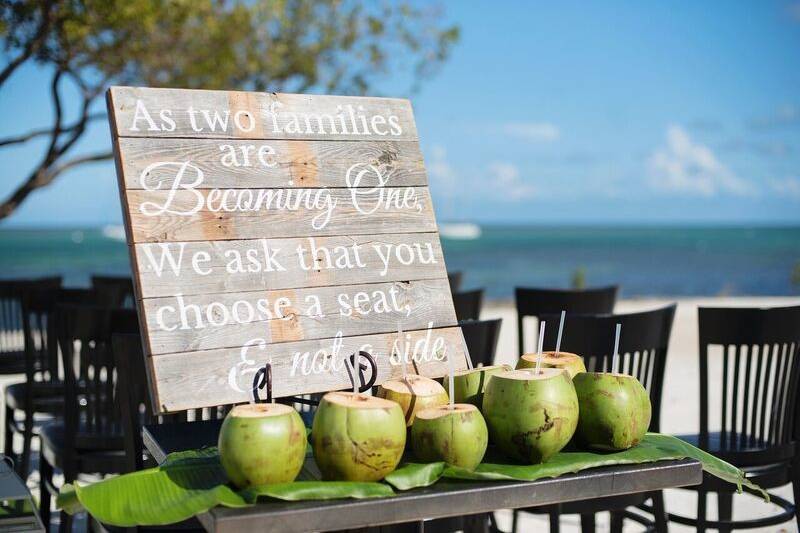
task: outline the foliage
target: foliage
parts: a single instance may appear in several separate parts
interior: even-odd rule
[[[586,283],[586,271],[585,267],[577,267],[573,272],[571,278],[571,287],[576,290],[585,289],[587,284]]]
[[[515,480],[530,481],[572,473],[591,468],[689,458],[699,460],[706,472],[736,485],[741,490],[742,485],[767,497],[766,493],[745,479],[742,471],[672,436],[649,433],[638,446],[622,452],[608,453],[582,452],[561,452],[546,463],[537,465],[504,464],[501,458],[491,458],[472,471],[450,466],[440,462],[424,464],[406,463],[386,477],[386,483],[330,482],[309,479],[314,468],[304,469],[300,481],[258,487],[236,492],[228,485],[215,448],[171,454],[160,467],[111,478],[86,486],[68,485],[63,488],[57,502],[59,507],[71,513],[87,510],[103,523],[119,526],[146,525],[161,525],[182,521],[218,505],[237,507],[251,505],[260,497],[289,501],[387,497],[395,495],[391,486],[400,491],[432,485],[443,477],[462,480],[501,481]]]
[[[162,466],[106,479],[89,485],[67,484],[62,488],[57,500],[57,506],[72,514],[86,510],[103,523],[123,527],[139,525],[162,525],[180,522],[219,505],[230,507],[243,507],[251,505],[261,496],[285,501],[383,497],[393,496],[394,492],[388,485],[380,483],[338,482],[324,482],[316,480],[306,480],[252,488],[237,492],[228,485],[228,481],[220,462],[216,447],[203,450],[182,452],[170,455]]]
[[[743,486],[763,496],[769,502],[769,496],[764,490],[747,480],[741,470],[687,443],[676,437],[649,432],[638,446],[620,452],[604,453],[581,451],[561,452],[545,463],[533,465],[510,464],[495,462],[483,462],[473,471],[437,463],[423,465],[413,464],[403,465],[386,479],[389,483],[401,490],[427,486],[436,482],[441,477],[466,480],[497,481],[533,481],[545,478],[553,478],[563,475],[595,467],[645,463],[671,459],[675,460],[689,458],[695,459],[701,463],[704,471],[720,479],[736,485],[740,493]]]
[[[31,61],[52,69],[49,83],[54,114],[52,126],[0,140],[0,147],[21,144],[42,136],[48,140],[42,159],[0,207],[0,219],[9,216],[33,190],[50,184],[59,174],[78,165],[111,158],[111,150],[65,159],[92,121],[105,117],[100,96],[109,84],[191,88],[299,92],[318,91],[363,95],[389,72],[411,72],[414,84],[435,72],[459,37],[458,27],[444,25],[438,8],[416,8],[409,4],[335,0],[0,0],[0,37],[8,61],[0,73],[0,89],[20,66]],[[77,87],[81,100],[77,118],[68,122],[65,95],[67,82]]]

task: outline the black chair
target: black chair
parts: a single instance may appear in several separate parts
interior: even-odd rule
[[[26,291],[22,299],[22,319],[25,353],[25,382],[10,384],[5,389],[5,446],[4,453],[14,459],[18,475],[26,479],[29,472],[32,441],[37,435],[37,420],[44,416],[45,420],[63,412],[63,376],[59,369],[55,314],[56,305],[60,302],[83,303],[87,304],[96,302],[96,295],[93,291],[84,289],[45,288]],[[20,453],[14,451],[14,435],[22,435],[23,447]],[[23,416],[21,420],[16,416],[21,412]]]
[[[482,306],[483,296],[483,289],[461,292],[457,292],[452,294],[456,317],[458,321],[469,320],[479,320]]]
[[[219,419],[223,418],[232,406],[224,406],[190,410],[160,415],[154,414],[148,387],[147,373],[140,335],[119,333],[112,336],[112,351],[118,375],[126,377],[117,383],[117,393],[119,397],[122,431],[124,442],[126,468],[125,473],[156,465],[143,446],[142,433],[143,425]]]
[[[91,275],[92,288],[96,290],[100,296],[101,304],[108,307],[118,307],[133,308],[135,303],[133,279],[131,277],[117,276]]]
[[[32,279],[0,280],[0,375],[20,374],[25,372],[24,342],[22,316],[22,300],[25,294],[33,290],[45,288],[56,288],[61,286],[61,277],[47,277],[49,278]]]
[[[159,419],[154,413],[148,389],[144,355],[142,349],[140,336],[133,334],[113,334],[112,339],[112,350],[117,373],[125,378],[118,382],[117,387],[119,396],[122,431],[124,439],[125,461],[125,473],[137,471],[154,464],[145,456],[141,432],[142,425],[153,423]]]
[[[115,369],[111,348],[112,333],[137,333],[139,329],[136,311],[91,306],[59,305],[56,310],[56,328],[64,373],[64,400],[63,419],[46,424],[40,432],[40,509],[43,523],[49,528],[51,498],[59,493],[53,482],[54,468],[62,470],[65,483],[73,483],[80,473],[110,474],[123,472],[126,466],[115,377]],[[73,518],[62,510],[60,530],[69,532]]]
[[[571,290],[515,287],[515,301],[518,319],[517,325],[518,339],[518,350],[521,356],[525,351],[525,339],[523,325],[524,318],[529,316],[539,319],[544,314],[560,314],[563,310],[568,314],[604,314],[613,312],[618,292],[618,286],[611,286],[581,290]]]
[[[795,505],[771,493],[771,501],[782,508],[782,512],[760,519],[732,521],[732,499],[737,487],[704,474],[702,485],[688,488],[698,493],[697,519],[669,513],[670,520],[680,524],[693,525],[700,531],[710,528],[725,532],[741,528],[768,527],[796,518],[796,505],[800,498],[800,481],[793,473],[793,463],[797,460],[796,445],[797,387],[800,351],[800,306],[768,309],[740,308],[699,308],[700,400],[700,434],[680,437],[744,470],[749,479],[767,490],[793,483]],[[709,421],[710,383],[719,384],[718,404],[721,409],[719,426],[712,427]],[[706,519],[706,502],[708,493],[717,493],[719,521]]]
[[[474,320],[460,321],[459,323],[474,367],[481,366],[489,366],[494,364],[495,355],[498,342],[502,319],[480,321]]]
[[[645,312],[615,315],[568,315],[565,320],[561,346],[562,350],[582,355],[588,371],[610,371],[616,324],[621,324],[619,371],[636,377],[648,391],[652,406],[651,431],[660,431],[660,409],[667,352],[676,304],[664,308]],[[596,512],[611,511],[611,532],[621,532],[624,518],[628,518],[659,531],[666,531],[667,525],[662,492],[658,492],[601,498],[532,509],[533,512],[550,514],[550,531],[558,531],[558,517],[562,514],[581,514],[582,531],[593,531]],[[546,349],[553,349],[561,313],[540,315],[541,319],[546,321],[545,339]],[[649,499],[653,499],[653,506],[649,510],[654,514],[654,523],[638,513],[631,512],[628,508],[642,505]],[[514,523],[516,528],[516,511]]]
[[[451,292],[453,294],[459,291],[462,283],[463,277],[463,273],[459,271],[455,272],[448,272],[447,274]]]

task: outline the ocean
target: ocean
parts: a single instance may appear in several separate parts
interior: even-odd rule
[[[514,286],[570,287],[576,271],[580,272],[588,286],[620,284],[622,297],[658,296],[769,295],[800,295],[800,280],[791,281],[793,276],[800,277],[800,227],[541,227],[486,226],[480,228],[480,236],[456,239],[443,237],[442,241],[448,270],[464,272],[463,289],[484,288],[489,299],[512,298]],[[0,229],[0,278],[11,278],[61,274],[68,286],[86,286],[91,274],[125,274],[130,273],[126,246],[117,227],[95,229],[35,230]]]

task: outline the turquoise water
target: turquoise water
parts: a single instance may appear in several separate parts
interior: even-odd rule
[[[624,227],[593,228],[582,227],[484,227],[480,238],[467,241],[442,239],[448,269],[464,271],[464,288],[485,287],[490,298],[510,298],[516,285],[567,287],[576,269],[583,269],[588,285],[619,283],[625,296],[752,295],[800,295],[800,287],[791,285],[792,271],[800,261],[800,227],[780,228],[690,228]],[[91,273],[124,274],[129,272],[126,243],[105,236],[100,229],[86,230],[0,230],[0,278],[22,277],[61,273],[68,285],[86,285]]]

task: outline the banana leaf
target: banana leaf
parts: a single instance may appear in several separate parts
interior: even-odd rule
[[[108,478],[96,483],[85,485],[69,485],[62,489],[57,500],[57,506],[72,514],[85,508],[93,517],[106,524],[123,527],[139,525],[164,525],[183,521],[218,505],[240,508],[249,504],[226,484],[227,478],[216,454],[208,451],[191,451],[173,455],[161,466],[124,475]]]
[[[434,463],[423,465],[411,463],[403,465],[385,479],[399,490],[429,486],[442,477],[454,479],[491,481],[496,480],[532,481],[544,478],[553,478],[562,475],[596,467],[653,462],[658,461],[691,458],[698,460],[702,465],[704,471],[728,482],[735,484],[740,492],[743,485],[761,494],[769,502],[768,494],[762,489],[745,478],[741,470],[673,436],[652,433],[648,433],[639,445],[626,451],[609,453],[584,452],[560,452],[544,464],[528,465],[483,462],[473,470],[469,470],[452,466],[442,467],[443,463]]]
[[[260,495],[287,501],[323,500],[347,498],[359,499],[394,496],[394,492],[390,486],[382,483],[368,482],[324,481],[293,481],[295,482],[266,485],[244,490],[240,493],[244,499],[253,504]]]
[[[431,485],[441,478],[446,467],[446,463],[442,462],[435,462],[431,463],[406,463],[401,465],[394,471],[385,477],[385,481],[389,483],[399,490],[407,490],[418,487],[423,487]]]
[[[219,505],[230,507],[243,507],[251,505],[261,496],[287,501],[308,500],[324,500],[340,498],[369,498],[394,496],[391,486],[380,483],[301,481],[252,488],[236,492],[229,485],[216,448],[203,449],[170,454],[163,464],[158,467],[110,478],[88,485],[68,484],[63,486],[57,499],[57,507],[71,514],[86,511],[103,523],[120,527],[165,525],[183,521]]]
[[[442,477],[466,480],[511,480],[530,481],[603,466],[642,463],[673,459],[693,458],[701,462],[706,472],[741,487],[746,486],[767,496],[765,492],[744,478],[742,471],[675,437],[648,433],[639,445],[627,451],[613,453],[561,452],[546,463],[538,465],[506,464],[492,457],[472,471],[439,463],[406,463],[385,478],[388,483],[329,482],[319,481],[319,472],[312,460],[307,461],[299,481],[251,488],[237,492],[230,487],[216,449],[210,448],[171,454],[161,466],[104,480],[90,485],[64,485],[57,501],[58,507],[72,514],[85,510],[103,523],[124,527],[139,525],[164,525],[183,521],[216,506],[241,507],[252,505],[260,496],[287,501],[389,497],[395,495],[390,485],[399,490],[405,490],[432,485]]]

